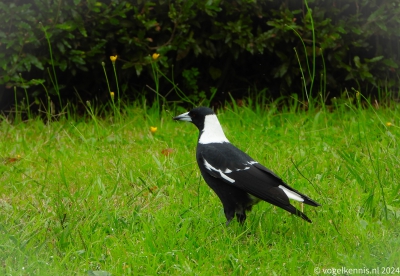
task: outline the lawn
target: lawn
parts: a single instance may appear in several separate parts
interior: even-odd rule
[[[195,153],[198,131],[191,123],[173,121],[172,116],[186,112],[181,108],[173,108],[160,113],[137,104],[125,107],[121,117],[108,116],[58,120],[48,123],[35,119],[20,123],[0,122],[0,275],[271,275],[362,274],[400,274],[400,149],[397,142],[400,134],[400,108],[395,105],[386,108],[366,105],[362,108],[348,101],[328,111],[324,108],[303,111],[293,106],[279,109],[276,104],[248,107],[228,106],[217,111],[220,121],[230,141],[276,173],[291,186],[319,202],[321,207],[304,206],[304,211],[313,223],[309,223],[263,201],[254,207],[243,227],[234,221],[226,228],[221,202],[202,179],[195,161]],[[153,134],[149,128],[158,127]],[[295,207],[303,208],[296,202]]]

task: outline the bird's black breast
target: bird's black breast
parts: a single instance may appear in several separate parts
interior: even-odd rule
[[[213,144],[198,144],[197,148],[196,157],[201,173],[205,181],[215,192],[223,203],[225,209],[231,210],[235,210],[240,213],[250,209],[252,205],[258,202],[258,200],[250,195],[244,190],[234,185],[230,184],[229,180],[221,178],[221,175],[229,175],[224,173],[233,169],[244,169],[246,166],[241,164],[247,162],[252,159],[246,155],[240,155],[230,143],[220,143],[215,145]],[[204,153],[210,151],[218,151],[219,154],[213,155],[213,160],[208,160],[204,159]],[[207,164],[213,167],[206,167],[205,162],[211,162]]]

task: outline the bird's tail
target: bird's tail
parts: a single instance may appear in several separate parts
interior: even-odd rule
[[[279,186],[278,186],[286,195],[289,199],[292,199],[315,207],[320,206],[320,204],[303,194],[292,188],[287,185],[281,185]]]
[[[280,207],[293,214],[300,217],[306,221],[310,223],[312,223],[312,222],[304,213],[297,209],[293,206],[289,204],[290,205],[282,206],[284,207],[280,206]]]
[[[302,202],[305,204],[306,204],[317,207],[318,206],[320,206],[320,204],[308,197],[302,194],[301,194],[304,201]]]

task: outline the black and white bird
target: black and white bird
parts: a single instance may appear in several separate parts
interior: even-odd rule
[[[188,112],[172,118],[176,120],[192,122],[199,130],[199,134],[196,155],[197,162],[203,177],[207,184],[211,187],[221,200],[228,225],[235,215],[241,224],[246,220],[246,211],[250,211],[253,205],[262,200],[266,201],[287,211],[298,216],[311,223],[311,220],[303,213],[290,204],[289,198],[312,206],[321,206],[317,202],[299,192],[288,185],[273,172],[262,165],[245,153],[230,143],[225,135],[217,117],[211,108],[204,107],[197,107]]]

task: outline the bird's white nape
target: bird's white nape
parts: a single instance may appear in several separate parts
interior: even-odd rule
[[[201,133],[199,141],[200,144],[219,143],[225,143],[223,142],[229,143],[229,142],[225,135],[217,117],[214,113],[210,115],[206,115],[204,121],[204,127]]]
[[[288,198],[301,202],[304,202],[304,200],[300,195],[295,192],[292,191],[281,185],[277,186],[284,191],[283,192],[288,196]]]

